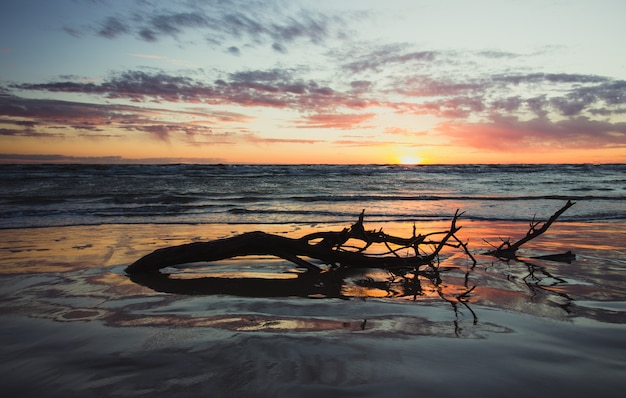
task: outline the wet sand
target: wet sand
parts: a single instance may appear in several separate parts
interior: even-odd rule
[[[8,394],[27,396],[260,396],[417,396],[491,396],[570,395],[623,396],[626,365],[626,248],[626,225],[622,223],[556,223],[541,237],[525,245],[519,261],[502,262],[479,254],[475,267],[459,249],[447,249],[441,259],[442,283],[437,286],[422,278],[419,294],[413,294],[383,271],[346,275],[335,290],[340,296],[278,294],[263,297],[258,291],[272,291],[278,279],[289,285],[301,272],[283,261],[265,257],[237,259],[206,267],[171,269],[178,279],[193,279],[201,275],[224,281],[217,293],[180,294],[157,291],[132,281],[123,271],[127,265],[158,247],[215,239],[257,229],[298,238],[314,230],[341,230],[345,225],[118,225],[0,230],[0,335],[1,339],[0,389]],[[520,238],[528,225],[515,223],[462,222],[461,235],[475,254],[489,248],[482,238],[498,244],[500,237]],[[412,225],[396,224],[365,225],[401,236],[410,236]],[[571,249],[578,258],[570,264],[530,258],[564,252]],[[267,289],[243,294],[231,286],[234,277]],[[447,229],[447,222],[418,223],[418,233]],[[471,294],[457,298],[472,287]]]

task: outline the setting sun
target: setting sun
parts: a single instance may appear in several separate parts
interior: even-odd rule
[[[406,165],[410,165],[421,164],[423,161],[423,159],[419,157],[415,156],[411,156],[407,155],[408,156],[402,156],[398,158],[398,159],[399,164]]]

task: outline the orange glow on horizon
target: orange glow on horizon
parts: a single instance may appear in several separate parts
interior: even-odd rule
[[[398,160],[399,164],[406,165],[415,165],[423,163],[423,159],[419,157],[407,155],[408,156],[401,156]]]

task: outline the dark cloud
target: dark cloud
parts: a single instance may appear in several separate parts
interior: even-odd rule
[[[218,126],[226,122],[231,123],[246,122],[250,119],[241,113],[198,110],[184,111],[178,110],[172,111],[120,105],[83,103],[53,100],[30,99],[12,96],[8,97],[0,97],[0,126],[16,126],[21,128],[0,127],[0,136],[61,137],[77,134],[77,131],[87,131],[86,137],[95,138],[117,137],[121,135],[112,133],[102,134],[98,133],[119,130],[144,132],[162,141],[168,141],[172,134],[183,135],[188,137],[201,136],[209,138],[217,136],[213,131],[213,125]],[[180,117],[193,120],[189,122],[179,121]]]
[[[78,38],[82,37],[83,35],[83,33],[79,30],[78,29],[66,26],[65,26],[61,29],[71,36]]]
[[[235,46],[232,46],[227,49],[227,51],[231,54],[237,56],[241,55],[241,52],[239,48]]]
[[[570,118],[585,116],[620,114],[626,113],[626,82],[594,75],[534,73],[484,76],[471,79],[458,79],[453,76],[421,75],[405,76],[398,78],[389,85],[391,92],[401,94],[408,101],[396,104],[396,108],[420,114],[430,114],[442,117],[465,118],[472,116],[487,116],[492,113],[515,115],[528,114],[543,118],[556,116]],[[511,97],[510,92],[521,93]]]
[[[370,52],[357,56],[356,60],[353,60],[343,65],[343,69],[355,74],[370,71],[378,72],[393,65],[407,65],[419,63],[431,63],[438,58],[439,53],[434,51],[407,51],[404,46],[392,45],[388,45]]]
[[[177,164],[181,163],[204,164],[212,164],[225,163],[225,160],[221,158],[176,158],[172,157],[168,158],[126,158],[118,156],[85,157],[71,156],[56,154],[0,154],[0,163],[6,164],[17,163],[65,163],[98,164]]]
[[[355,92],[340,92],[311,80],[306,81],[294,78],[290,70],[276,69],[236,72],[229,74],[227,80],[219,79],[210,84],[186,77],[161,73],[150,74],[142,71],[129,71],[116,75],[101,83],[68,81],[37,84],[23,84],[13,85],[14,89],[70,93],[97,94],[112,99],[124,99],[137,102],[142,101],[234,104],[246,106],[256,106],[282,108],[291,108],[302,111],[314,111],[334,109],[338,107],[343,107],[360,109],[375,104],[372,100],[362,98]]]
[[[613,113],[626,113],[626,81],[607,81],[605,80],[596,85],[577,86],[573,88],[563,97],[553,99],[551,103],[562,115],[569,116],[579,115],[584,111],[593,107],[604,106],[604,109],[594,108],[592,113],[603,113],[608,114],[611,109]],[[599,109],[601,112],[594,112]]]
[[[101,24],[97,32],[97,34],[106,38],[112,39],[120,35],[126,34],[130,32],[130,27],[120,18],[111,16],[105,19]],[[67,27],[66,29],[67,33]]]
[[[190,1],[180,2],[174,7],[170,8],[148,2],[137,2],[129,15],[118,15],[108,16],[92,29],[100,36],[111,39],[124,35],[133,35],[142,40],[153,43],[167,36],[176,39],[188,32],[198,32],[209,38],[208,43],[217,44],[234,40],[245,41],[251,44],[273,43],[272,48],[280,52],[286,52],[286,47],[282,44],[304,39],[316,44],[321,44],[330,37],[344,37],[347,23],[341,15],[327,15],[311,9],[301,9],[293,4],[274,1],[217,0],[213,1]],[[62,29],[71,36],[80,37],[83,32],[78,28],[66,26]]]
[[[90,163],[97,164],[118,163],[123,159],[118,156],[92,157],[78,157],[55,154],[0,154],[0,163],[15,163],[13,162],[22,163]]]
[[[34,137],[38,138],[57,137],[62,137],[64,134],[46,132],[34,131],[36,130],[28,128],[24,129],[16,129],[0,128],[0,136],[21,137]]]
[[[496,99],[491,102],[491,109],[496,112],[502,112],[509,113],[518,111],[524,103],[523,99],[519,96],[511,96],[513,97],[508,97]]]
[[[185,77],[168,75],[162,73],[150,74],[139,71],[129,71],[116,76],[100,84],[68,81],[38,84],[26,84],[12,86],[23,90],[32,90],[56,92],[96,94],[104,95],[110,98],[122,98],[134,101],[141,101],[149,98],[156,101],[167,101],[176,102],[188,100],[192,102],[197,101],[197,96],[211,96],[211,88]]]
[[[31,128],[35,127],[37,124],[37,122],[28,120],[18,120],[4,119],[0,119],[0,124],[12,124],[18,126],[22,126],[26,127]]]
[[[156,33],[152,30],[148,28],[142,28],[138,33],[139,37],[143,40],[149,42],[156,42],[158,39]]]
[[[370,80],[354,80],[343,85],[344,92],[314,81],[302,79],[300,69],[273,69],[240,71],[227,74],[225,79],[218,79],[210,83],[184,76],[159,72],[129,71],[117,74],[100,83],[85,82],[79,78],[59,82],[12,85],[14,89],[101,95],[108,98],[136,101],[204,103],[283,108],[290,108],[301,112],[332,113],[339,108],[362,109],[372,106],[380,106],[421,115],[428,114],[446,118],[486,117],[493,113],[520,116],[524,114],[545,118],[554,115],[569,118],[580,116],[588,117],[626,113],[626,82],[597,76],[565,74],[517,74],[488,76],[471,79],[459,79],[453,76],[439,76],[413,75],[378,84],[376,91]],[[512,95],[512,91],[527,94]],[[46,114],[46,108],[37,111]],[[531,95],[541,92],[550,94]],[[390,95],[396,96],[392,101]]]
[[[279,43],[275,42],[272,45],[272,49],[279,53],[286,54],[287,52],[287,51],[286,47]]]
[[[371,91],[373,87],[373,83],[371,81],[361,80],[350,81],[350,86],[352,91],[358,93],[364,93],[369,92]]]
[[[292,79],[292,74],[289,70],[273,68],[275,69],[263,70],[255,70],[230,73],[229,76],[232,81],[239,82],[283,82]]]
[[[518,54],[502,51],[489,50],[487,51],[481,51],[476,54],[478,55],[486,58],[501,59],[508,59],[517,58],[521,56]]]
[[[124,107],[115,107],[103,105],[99,105],[85,104],[65,101],[42,99],[27,99],[14,96],[9,96],[5,97],[0,97],[0,116],[6,116],[16,118],[20,117],[24,119],[18,122],[26,124],[31,123],[53,122],[64,123],[69,121],[86,120],[105,120],[110,116],[110,112],[116,109],[120,110]]]
[[[490,80],[494,83],[500,83],[506,85],[539,84],[545,83],[560,84],[591,83],[604,83],[611,80],[609,78],[593,75],[592,75],[557,73],[534,73],[530,74],[501,74],[491,75]]]
[[[150,18],[149,26],[153,31],[158,32],[159,35],[164,35],[175,36],[180,33],[184,29],[192,29],[206,27],[209,25],[209,21],[206,17],[199,13],[185,12],[181,13],[177,13],[154,15]]]
[[[483,80],[474,80],[464,79],[460,81],[449,77],[437,78],[421,75],[413,75],[415,76],[402,77],[398,78],[392,83],[393,91],[407,96],[418,97],[448,97],[462,95],[466,96],[472,93],[484,93],[488,88]]]

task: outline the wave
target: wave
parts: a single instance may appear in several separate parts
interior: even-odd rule
[[[563,216],[565,220],[626,220],[626,165],[438,165],[416,166],[385,165],[133,165],[0,165],[0,229],[24,226],[71,225],[111,223],[285,223],[350,222],[364,207],[372,221],[445,220],[457,209],[466,210],[465,219],[527,221],[536,214],[548,216],[569,199],[578,203]]]
[[[445,196],[423,195],[414,196],[382,195],[322,195],[318,196],[292,196],[285,199],[304,202],[356,202],[379,201],[518,201],[541,200],[571,200],[575,201],[579,200],[626,200],[626,195],[614,196],[586,195],[552,195],[530,196]],[[245,201],[253,201],[260,200],[260,198],[254,198],[242,197],[234,200]]]

